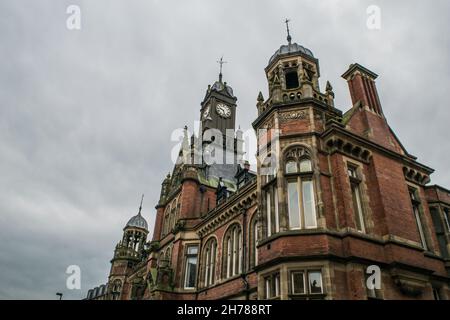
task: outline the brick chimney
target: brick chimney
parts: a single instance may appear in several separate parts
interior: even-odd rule
[[[354,62],[349,68],[342,76],[343,78],[347,80],[349,87],[353,105],[361,101],[363,107],[368,107],[372,111],[376,113],[381,116],[383,116],[383,113],[379,99],[376,87],[375,80],[378,76],[378,75],[362,66]]]

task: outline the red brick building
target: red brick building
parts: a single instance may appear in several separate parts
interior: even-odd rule
[[[258,138],[257,169],[253,173],[241,159],[242,132],[235,130],[236,98],[231,87],[219,75],[219,80],[209,87],[201,106],[201,133],[214,128],[222,139],[190,137],[186,133],[180,160],[162,184],[160,200],[156,207],[156,219],[152,240],[147,239],[148,227],[140,212],[126,224],[122,240],[116,247],[107,286],[101,290],[101,298],[114,299],[450,299],[450,191],[441,187],[427,185],[434,170],[422,164],[406,150],[388,124],[379,99],[375,81],[378,75],[358,64],[352,64],[343,75],[349,86],[353,105],[345,114],[335,107],[333,88],[328,82],[324,91],[319,88],[320,64],[311,51],[295,43],[288,36],[288,44],[281,46],[270,59],[265,70],[269,87],[267,100],[259,93],[257,101],[257,119],[252,123]],[[209,164],[201,157],[200,163],[190,163],[205,147],[213,145],[228,150],[224,155],[232,155],[233,164]],[[368,279],[380,270],[376,288],[367,287]],[[94,300],[98,294],[91,290],[87,297]]]

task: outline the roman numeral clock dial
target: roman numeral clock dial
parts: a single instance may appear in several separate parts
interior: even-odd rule
[[[224,104],[220,103],[216,105],[216,111],[218,114],[220,116],[224,118],[229,118],[231,115],[231,111],[230,107]]]

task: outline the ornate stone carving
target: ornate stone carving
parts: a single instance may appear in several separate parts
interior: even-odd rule
[[[273,122],[272,119],[269,119],[267,122],[262,125],[262,129],[266,129],[269,130],[273,128],[274,128]]]
[[[172,233],[175,234],[181,231],[184,231],[186,223],[186,221],[184,220],[178,220],[172,230]]]
[[[285,157],[288,159],[293,159],[298,160],[305,156],[311,157],[310,156],[310,152],[306,148],[300,147],[295,147],[290,149],[287,151]]]
[[[308,112],[303,110],[299,111],[294,111],[284,112],[279,114],[279,120],[283,122],[286,121],[294,120],[307,119],[308,115]]]

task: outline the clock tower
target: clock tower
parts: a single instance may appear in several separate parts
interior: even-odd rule
[[[219,79],[213,85],[209,85],[203,101],[201,103],[200,116],[202,140],[203,148],[207,145],[214,146],[216,150],[221,149],[224,158],[214,155],[218,163],[208,165],[208,174],[226,180],[233,180],[237,170],[237,166],[243,154],[238,149],[241,139],[241,131],[236,132],[235,122],[236,116],[237,99],[234,94],[232,87],[228,85],[226,81],[223,81],[222,70],[222,65],[226,62],[221,58],[218,62],[220,65]]]
[[[228,129],[235,130],[236,103],[237,99],[234,95],[233,90],[226,82],[223,82],[222,71],[222,65],[226,62],[221,58],[218,62],[220,66],[219,80],[215,82],[212,86],[209,84],[205,97],[201,103],[201,114],[202,132],[208,129],[217,129],[221,131],[224,138]]]

